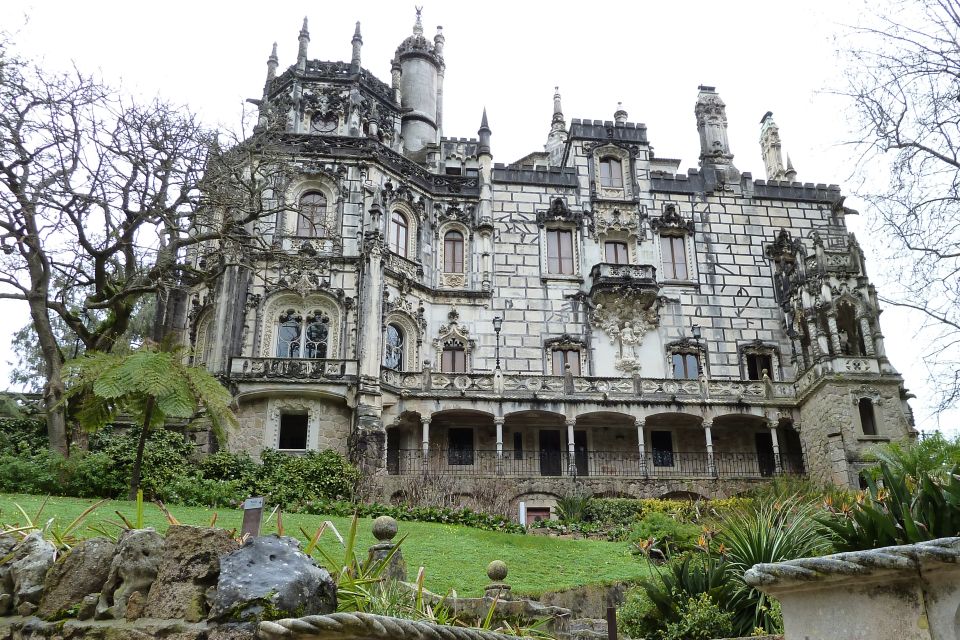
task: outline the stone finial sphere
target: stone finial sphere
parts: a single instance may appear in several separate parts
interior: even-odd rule
[[[372,532],[375,538],[381,542],[386,542],[392,540],[396,535],[398,531],[398,524],[396,520],[389,516],[380,516],[373,521]]]
[[[508,569],[506,564],[500,560],[494,560],[487,566],[487,574],[490,580],[497,582],[502,582],[508,576]]]

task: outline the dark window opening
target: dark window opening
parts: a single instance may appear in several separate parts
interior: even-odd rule
[[[523,437],[521,432],[514,432],[513,436],[514,460],[523,460]]]
[[[762,380],[763,371],[766,371],[769,376],[773,379],[772,356],[768,354],[746,354],[747,376],[747,380]]]
[[[462,175],[462,167],[451,167],[449,166],[445,168],[445,175],[453,175],[458,176]]]
[[[282,450],[306,450],[307,446],[308,418],[306,414],[281,414],[280,420],[278,448]]]
[[[653,463],[654,467],[672,467],[674,464],[674,453],[673,448],[672,433],[668,431],[651,431],[651,440]]]
[[[877,433],[874,410],[872,401],[868,398],[861,398],[858,403],[858,407],[863,434],[867,436],[875,436]]]
[[[326,198],[322,193],[310,192],[301,197],[299,203],[299,212],[297,222],[297,235],[308,237],[323,237],[327,235],[325,226],[326,208]]]
[[[448,432],[448,465],[472,465],[474,461],[473,428],[451,428]]]
[[[384,348],[384,356],[383,365],[388,368],[396,370],[403,370],[403,353],[404,335],[402,330],[397,324],[389,324],[386,328],[386,338]]]

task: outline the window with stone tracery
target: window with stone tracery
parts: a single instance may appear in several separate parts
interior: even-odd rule
[[[450,340],[445,343],[441,353],[441,371],[445,373],[462,373],[466,372],[466,352],[463,344],[456,340]]]
[[[384,348],[383,366],[395,370],[403,370],[404,332],[402,328],[395,324],[387,324]]]
[[[306,237],[326,237],[327,233],[326,224],[327,202],[326,197],[321,193],[313,191],[305,194],[300,198],[296,231],[297,236]]]
[[[615,264],[629,264],[628,244],[624,241],[607,241],[604,243],[605,257],[605,262]]]
[[[444,236],[444,246],[443,251],[444,273],[462,273],[464,270],[464,238],[463,234],[455,230],[450,230]]]
[[[569,367],[570,373],[574,376],[581,376],[581,353],[579,349],[575,348],[558,348],[552,350],[551,356],[552,362],[553,375],[564,375]]]
[[[619,188],[623,188],[623,172],[620,160],[610,157],[605,157],[600,160],[600,183],[602,187]]]
[[[292,308],[284,311],[278,319],[276,351],[276,356],[282,358],[299,358],[320,359],[327,358],[330,318],[320,310],[312,311],[305,315]]]

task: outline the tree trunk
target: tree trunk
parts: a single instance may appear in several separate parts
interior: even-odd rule
[[[38,336],[45,367],[46,381],[43,390],[43,397],[49,445],[50,450],[66,457],[69,453],[67,437],[65,410],[63,398],[65,388],[62,376],[63,365],[62,358],[49,318],[45,302],[45,294],[29,299],[31,318]]]
[[[140,484],[143,455],[150,424],[155,403],[155,398],[151,396],[148,399],[145,408],[144,419],[132,470],[131,483],[128,495],[128,500],[136,500]]]

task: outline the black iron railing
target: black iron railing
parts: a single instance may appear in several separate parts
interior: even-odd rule
[[[533,477],[577,475],[582,476],[646,478],[760,478],[783,474],[803,475],[807,472],[803,454],[780,454],[779,466],[774,454],[716,452],[712,458],[705,452],[675,452],[654,450],[641,457],[638,451],[577,451],[572,460],[567,452],[552,450],[537,451],[489,450],[459,449],[442,450],[432,449],[425,456],[421,449],[390,449],[387,453],[387,471],[393,475],[417,475]]]

